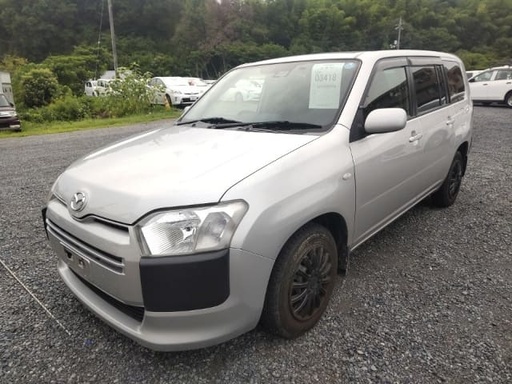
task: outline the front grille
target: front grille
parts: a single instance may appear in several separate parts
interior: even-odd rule
[[[85,285],[101,298],[109,304],[128,316],[137,321],[141,323],[144,317],[145,311],[144,307],[140,307],[128,305],[123,303],[107,294],[96,287],[81,277],[72,270],[70,269],[75,276]]]
[[[122,274],[124,271],[124,260],[120,257],[106,253],[92,246],[85,243],[58,226],[50,220],[46,218],[47,230],[50,233],[61,242],[63,246],[72,252],[96,262],[106,268],[116,273]]]

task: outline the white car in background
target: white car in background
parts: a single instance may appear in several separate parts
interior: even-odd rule
[[[160,104],[165,105],[167,101],[170,106],[184,106],[193,104],[203,92],[200,92],[196,86],[191,86],[185,77],[154,77],[149,81],[149,86],[155,90],[155,104]]]
[[[97,84],[97,81],[95,80],[89,80],[85,82],[84,88],[84,92],[86,96],[94,96],[94,92],[96,88]]]
[[[185,79],[188,81],[189,85],[197,88],[197,89],[201,94],[211,87],[212,84],[209,84],[202,79],[193,77],[189,77]]]
[[[488,104],[494,102],[503,103],[512,108],[512,66],[502,66],[493,68],[483,71],[469,80],[472,101],[479,103]]]
[[[100,79],[96,80],[90,80],[85,83],[84,92],[86,96],[94,96],[92,97],[104,96],[111,93],[111,88],[110,84],[113,79]]]
[[[256,80],[250,79],[242,79],[237,82],[230,88],[226,91],[222,97],[223,100],[233,100],[237,102],[253,101],[257,101],[260,99],[263,83],[264,82]]]

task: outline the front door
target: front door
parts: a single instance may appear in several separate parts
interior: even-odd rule
[[[418,187],[418,175],[421,169],[421,155],[423,150],[421,125],[418,119],[409,119],[406,127],[402,130],[395,132],[379,134],[373,134],[352,141],[350,146],[355,167],[356,191],[356,211],[354,237],[354,244],[360,243],[371,235],[399,213],[410,206],[419,192]],[[411,117],[411,107],[406,68],[407,63],[405,59],[393,59],[379,62],[375,73],[371,80],[361,111],[363,121],[372,110],[380,108],[403,108]]]

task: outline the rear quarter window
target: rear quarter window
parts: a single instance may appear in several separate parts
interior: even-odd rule
[[[447,73],[448,85],[448,90],[451,102],[457,102],[463,100],[465,97],[465,89],[464,76],[462,70],[456,62],[450,62],[446,61],[444,64]]]

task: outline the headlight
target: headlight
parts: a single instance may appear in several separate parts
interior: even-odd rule
[[[241,200],[219,204],[214,206],[182,209],[163,212],[152,215],[142,221],[136,227],[141,243],[142,253],[147,256],[182,255],[218,250],[227,248],[236,229],[248,208],[247,204]]]
[[[178,90],[172,90],[172,93],[175,94],[182,94],[182,92]]]

